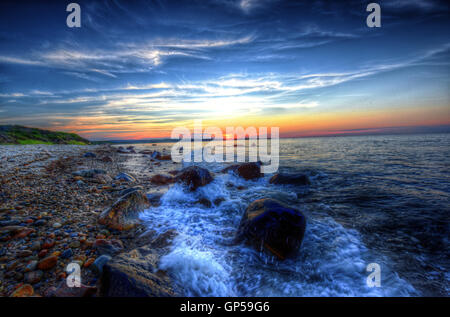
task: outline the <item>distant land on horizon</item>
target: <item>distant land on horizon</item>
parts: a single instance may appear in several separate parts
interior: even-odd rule
[[[17,125],[0,125],[0,144],[71,144],[76,145],[99,144],[128,144],[151,143],[169,143],[176,142],[178,139],[164,138],[130,139],[100,140],[89,140],[80,136],[75,133],[56,131]],[[286,136],[280,137],[281,139],[296,138],[329,137],[359,136],[382,135],[420,134],[439,133],[450,133],[450,125],[430,126],[396,127],[347,130],[319,134]],[[203,141],[210,141],[213,139],[205,139],[204,137]],[[250,139],[247,135],[246,139]]]

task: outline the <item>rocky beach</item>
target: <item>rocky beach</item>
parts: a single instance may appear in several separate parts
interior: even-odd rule
[[[176,170],[177,166],[165,157],[151,158],[153,152],[137,153],[130,148],[126,149],[95,145],[88,146],[66,145],[27,145],[23,146],[0,146],[1,165],[0,218],[0,296],[100,296],[105,295],[128,296],[174,296],[176,292],[164,272],[155,270],[158,259],[170,242],[173,232],[158,236],[140,225],[135,213],[141,208],[156,204],[165,187],[160,181],[155,185],[152,176]],[[81,269],[81,287],[69,288],[66,283],[68,263],[78,263]],[[100,221],[101,214],[105,211],[117,212],[116,224],[108,220]],[[127,273],[129,285],[117,280],[117,270]],[[124,227],[117,225],[120,221],[131,221]],[[128,171],[130,161],[134,171]],[[109,264],[105,273],[105,263]],[[122,287],[115,287],[118,282]]]

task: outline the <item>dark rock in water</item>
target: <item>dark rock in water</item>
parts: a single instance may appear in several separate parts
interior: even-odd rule
[[[89,267],[92,271],[98,275],[100,275],[103,273],[103,269],[104,265],[112,259],[111,256],[107,255],[102,255],[96,259]]]
[[[204,186],[208,184],[213,181],[213,177],[208,170],[197,166],[189,166],[181,171],[179,177],[178,175],[176,179],[180,182],[184,184],[188,187],[190,191],[195,191],[199,187]]]
[[[87,178],[93,178],[95,175],[100,174],[107,174],[106,171],[99,169],[91,169],[89,170],[85,170],[77,171],[72,173],[73,176],[79,176]]]
[[[161,271],[157,272],[159,257],[149,247],[143,247],[131,251],[128,253],[121,254],[103,266],[103,273],[100,279],[100,296],[125,297],[167,297],[180,296],[180,292],[175,287],[169,277]]]
[[[141,190],[135,190],[119,198],[113,205],[102,212],[99,217],[98,222],[101,224],[106,225],[110,228],[118,230],[128,230],[138,225],[139,224],[138,213],[151,206],[150,203],[146,195]]]
[[[197,203],[202,205],[208,208],[211,208],[212,204],[211,201],[206,198],[202,198],[198,200]]]
[[[155,192],[157,193],[151,193],[147,194],[147,197],[152,206],[158,206],[162,203],[160,202],[162,195],[163,197],[163,193]]]
[[[302,185],[306,185],[310,184],[310,181],[307,175],[301,174],[283,174],[277,173],[270,178],[269,183],[272,184],[283,184]]]
[[[225,198],[221,197],[217,198],[213,201],[213,202],[215,206],[219,206],[221,203],[225,201]]]
[[[245,240],[254,246],[260,251],[264,249],[268,250],[279,258],[284,259],[300,248],[306,227],[306,218],[300,211],[285,205],[278,201],[273,199],[261,199],[253,202],[249,205],[240,223],[237,234],[237,241]]]
[[[176,180],[174,178],[169,176],[158,174],[150,178],[150,182],[153,184],[158,185],[167,185],[172,183]]]
[[[118,180],[129,182],[134,182],[137,180],[134,177],[126,173],[120,173],[113,179]]]
[[[149,247],[157,249],[165,248],[169,247],[174,239],[178,234],[178,232],[174,229],[170,229],[165,232],[159,235],[149,243]]]
[[[230,172],[230,171],[247,180],[249,180],[259,178],[263,176],[260,169],[261,164],[258,162],[250,162],[248,163],[244,163],[230,166],[222,170],[222,173],[226,173]]]
[[[83,157],[88,158],[95,158],[96,156],[94,153],[90,152],[86,152],[83,156]]]

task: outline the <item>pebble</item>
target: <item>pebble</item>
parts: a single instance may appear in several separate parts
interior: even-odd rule
[[[42,280],[43,275],[43,271],[39,270],[38,270],[36,271],[29,272],[25,274],[24,279],[25,283],[31,284],[35,284]]]
[[[36,270],[38,262],[39,261],[34,260],[32,261],[26,265],[25,270],[23,271],[28,272]]]
[[[57,222],[56,222],[51,226],[56,229],[61,227],[63,225],[61,223]]]
[[[72,249],[68,249],[64,251],[63,251],[61,255],[61,258],[65,259],[69,258],[73,256],[73,252]]]
[[[69,245],[70,248],[79,248],[80,246],[80,241],[76,240],[76,241],[71,242]]]
[[[38,266],[37,264],[38,269],[43,270],[48,270],[52,268],[57,264],[58,258],[57,256],[51,256],[47,257],[38,262]]]
[[[32,286],[28,284],[25,284],[16,289],[11,295],[11,297],[26,297],[33,296],[34,294],[34,290]]]

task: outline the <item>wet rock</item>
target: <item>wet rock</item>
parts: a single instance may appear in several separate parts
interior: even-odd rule
[[[123,247],[122,241],[113,239],[114,240],[97,239],[95,243],[94,242],[94,247],[96,248],[98,253],[102,255],[104,254],[109,255],[114,255],[122,251]]]
[[[149,193],[148,192],[147,197],[149,201],[152,206],[159,206],[161,202],[161,198],[163,195],[163,193],[157,192],[155,193]]]
[[[56,229],[61,227],[62,226],[61,223],[57,222],[56,222],[51,226]]]
[[[310,184],[310,180],[309,180],[308,176],[307,176],[303,174],[285,174],[277,173],[270,178],[269,183],[272,184],[281,184],[302,185],[306,185]]]
[[[176,180],[173,177],[159,174],[157,174],[150,178],[150,182],[153,184],[158,185],[167,185],[172,183]]]
[[[104,265],[112,259],[111,256],[107,255],[102,255],[96,259],[90,266],[90,269],[95,273],[98,275],[100,275],[103,273],[103,269]]]
[[[137,180],[134,177],[126,173],[120,173],[113,179],[127,182],[134,182]]]
[[[86,152],[83,156],[83,157],[88,158],[95,158],[96,156],[94,153],[90,152]]]
[[[300,248],[304,234],[306,225],[306,220],[304,215],[298,210],[285,205],[278,201],[273,199],[261,199],[253,202],[249,205],[241,220],[237,234],[237,241],[245,240],[256,248],[261,251],[265,249],[275,255],[280,259],[284,259]]]
[[[166,297],[179,296],[180,294],[168,276],[161,272],[157,272],[157,264],[159,259],[157,255],[153,252],[151,248],[144,247],[133,250],[129,253],[121,254],[105,265],[103,269],[103,273],[100,280],[100,293],[102,296],[125,297]]]
[[[244,163],[230,166],[222,170],[222,173],[234,172],[237,175],[247,180],[250,180],[259,178],[263,176],[260,169],[261,164],[258,162],[251,162],[247,163]]]
[[[143,210],[150,207],[150,203],[146,195],[141,190],[135,190],[119,198],[113,205],[102,212],[99,217],[98,222],[101,224],[106,225],[110,228],[118,230],[128,230],[138,225],[139,224],[138,213]]]
[[[196,202],[196,203],[200,204],[208,208],[211,208],[212,204],[210,200],[206,198],[202,198],[200,199]]]
[[[30,284],[35,284],[41,281],[41,280],[43,276],[43,271],[39,270],[35,271],[34,271],[26,273],[24,277],[24,282]]]
[[[38,262],[37,268],[41,270],[48,270],[52,268],[57,264],[58,258],[58,257],[53,255],[45,258]]]
[[[213,181],[213,177],[208,170],[197,166],[191,166],[182,170],[179,175],[176,179],[180,182],[187,186],[190,191],[195,191],[199,187],[204,186],[208,184]]]
[[[152,248],[158,249],[165,248],[171,245],[173,240],[178,234],[178,232],[174,229],[170,229],[165,232],[159,235],[150,242],[149,245]]]
[[[221,203],[225,201],[225,198],[221,197],[217,198],[213,201],[213,202],[215,206],[219,206]]]
[[[106,171],[105,171],[101,169],[91,169],[87,170],[83,170],[77,171],[72,173],[73,176],[80,176],[86,178],[92,178],[96,175],[101,174],[107,174]]]

